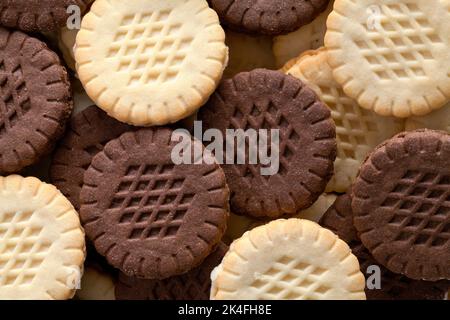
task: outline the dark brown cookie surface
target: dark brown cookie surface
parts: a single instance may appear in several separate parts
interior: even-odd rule
[[[67,21],[70,15],[66,10],[72,5],[77,5],[83,13],[87,9],[88,4],[93,1],[87,0],[2,0],[0,3],[0,25],[7,27],[18,29],[28,32],[48,32],[57,30],[67,24]]]
[[[200,111],[198,117],[203,123],[203,130],[216,128],[221,131],[225,138],[227,129],[254,129],[279,130],[280,135],[279,152],[279,171],[273,175],[261,175],[261,164],[250,164],[246,159],[246,164],[229,164],[223,166],[232,195],[231,200],[232,212],[242,215],[247,215],[260,218],[267,217],[274,218],[295,213],[312,205],[323,192],[333,170],[333,163],[336,156],[336,144],[334,124],[330,117],[330,111],[309,88],[296,78],[274,71],[259,69],[250,72],[240,74],[222,83],[206,105]],[[249,145],[248,140],[246,146],[247,160],[250,148],[255,148],[256,144]]]
[[[331,230],[343,240],[348,243],[353,252],[360,262],[361,272],[367,276],[367,271],[370,266],[379,266],[381,274],[381,289],[370,289],[366,288],[365,292],[368,300],[420,300],[424,299],[431,300],[443,300],[447,291],[450,286],[450,281],[444,280],[434,282],[410,279],[405,276],[391,272],[377,262],[363,245],[357,235],[357,231],[353,224],[353,213],[351,207],[351,198],[348,194],[338,197],[332,207],[325,213],[320,222],[322,226]]]
[[[118,282],[116,286],[116,299],[121,300],[209,300],[211,284],[211,273],[215,267],[219,265],[228,249],[226,245],[221,243],[214,252],[207,257],[200,266],[182,275],[173,277],[163,280],[148,280],[135,278],[120,274]]]
[[[218,14],[222,22],[229,27],[238,31],[246,32],[256,34],[277,35],[289,33],[314,20],[327,7],[329,0],[245,0],[209,0],[210,5]]]
[[[133,127],[122,123],[110,117],[103,111],[95,106],[91,106],[72,118],[68,129],[63,139],[56,150],[52,159],[50,170],[50,177],[52,182],[71,202],[77,210],[80,208],[79,201],[79,197],[83,181],[83,177],[85,172],[88,168],[94,156],[103,149],[104,145],[111,140],[116,138],[125,132],[133,129]]]
[[[57,55],[48,48],[43,42],[18,31],[10,31],[0,27],[0,167],[0,172],[5,173],[17,172],[25,167],[37,162],[44,155],[50,151],[56,141],[64,131],[65,124],[73,108],[73,104],[68,76]]]
[[[177,143],[170,141],[173,131],[167,127],[143,129],[126,133],[108,143],[102,151],[96,155],[84,176],[84,183],[81,193],[81,219],[87,235],[93,242],[98,252],[107,258],[109,263],[129,276],[135,276],[148,279],[162,279],[184,273],[199,265],[219,242],[225,230],[228,216],[228,207],[229,193],[222,169],[216,164],[191,165],[187,164],[174,165],[171,158],[171,152]]]
[[[412,132],[399,134],[379,147],[371,154],[363,165],[353,188],[352,201],[355,225],[363,243],[377,260],[393,272],[404,274],[410,278],[429,280],[450,279],[450,134],[429,130],[419,130]]]

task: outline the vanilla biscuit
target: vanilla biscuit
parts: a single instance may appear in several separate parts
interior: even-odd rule
[[[272,39],[267,36],[254,36],[227,30],[226,33],[226,43],[229,48],[229,58],[228,65],[224,73],[224,78],[230,78],[239,73],[245,71],[250,71],[258,68],[275,69],[275,59],[272,52]]]
[[[286,62],[279,70],[279,71],[284,73],[288,73],[288,72],[297,62],[299,60],[301,56],[299,56],[294,58],[293,58]]]
[[[450,133],[450,102],[447,105],[440,109],[431,113],[431,114],[421,117],[411,117],[406,120],[406,130],[410,131],[418,129],[426,128],[430,129],[446,131]]]
[[[277,220],[265,225],[256,228],[246,233],[239,239],[235,241],[219,266],[211,273],[212,281],[211,300],[234,299],[266,300],[273,299],[365,299],[364,289],[365,285],[364,275],[360,272],[358,260],[352,253],[348,245],[331,232],[308,220],[290,219],[288,220]]]
[[[81,280],[81,289],[76,292],[76,297],[81,300],[115,300],[115,284],[113,278],[109,274],[100,271],[96,268],[92,267],[87,267],[84,272],[83,276]]]
[[[307,51],[288,72],[308,84],[328,106],[331,110],[332,117],[336,125],[338,150],[338,154],[335,163],[334,175],[327,187],[326,192],[345,192],[355,179],[360,166],[369,152],[382,142],[400,132],[404,130],[404,121],[393,117],[382,117],[372,111],[361,108],[356,101],[348,97],[343,91],[340,85],[334,80],[331,69],[327,62],[327,50],[323,48],[316,51]]]
[[[92,6],[90,11],[83,19],[81,29],[76,38],[75,57],[78,75],[90,98],[111,116],[121,121],[140,126],[160,125],[175,122],[192,114],[203,105],[215,89],[222,76],[228,56],[228,51],[225,45],[225,34],[219,23],[218,15],[210,8],[205,0],[136,0],[132,1],[114,0],[96,0]]]
[[[334,71],[334,77],[348,96],[356,100],[363,107],[384,116],[394,116],[402,118],[413,116],[422,116],[442,107],[450,98],[450,0],[335,0],[334,10],[328,18],[325,45],[329,50],[328,60]]]
[[[72,298],[79,283],[85,256],[85,239],[78,215],[68,200],[53,186],[42,182],[35,178],[26,178],[16,175],[0,178],[0,300],[30,299],[35,300],[51,299],[59,300]]]
[[[293,59],[305,51],[317,49],[324,45],[324,38],[326,30],[326,21],[333,8],[334,1],[331,0],[326,10],[322,13],[314,20],[310,24],[306,25],[295,31],[286,35],[274,37],[273,42],[273,51],[277,67],[280,68],[290,60]]]

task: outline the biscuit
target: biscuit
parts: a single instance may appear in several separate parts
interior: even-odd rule
[[[96,0],[89,13],[84,16],[81,29],[77,36],[75,50],[77,73],[90,98],[111,116],[123,122],[141,126],[161,125],[175,122],[192,114],[205,103],[216,87],[222,76],[228,56],[228,51],[225,45],[225,34],[214,11],[208,7],[206,0],[152,0],[136,0],[131,3],[120,0]]]
[[[43,183],[35,178],[26,178],[16,175],[0,178],[0,300],[28,299],[33,300],[51,299],[59,300],[72,298],[80,278],[85,255],[85,246],[84,233],[77,213],[69,202],[54,186]]]
[[[348,97],[343,91],[341,86],[334,80],[331,69],[327,62],[327,49],[321,49],[316,51],[309,51],[303,54],[294,66],[289,69],[288,74],[297,77],[311,87],[328,106],[336,126],[338,152],[334,167],[334,175],[327,187],[326,192],[346,192],[355,179],[360,166],[365,159],[368,153],[385,140],[404,130],[404,121],[391,117],[382,117],[369,110],[362,109],[356,101]]]
[[[88,5],[93,0],[3,0],[0,4],[0,26],[3,26],[15,29],[19,29],[28,32],[46,32],[55,31],[66,25],[70,15],[68,11],[69,6],[74,5],[78,6],[83,13],[87,9]]]
[[[334,76],[347,95],[355,100],[364,108],[372,110],[383,116],[394,116],[403,118],[415,115],[422,116],[442,107],[450,98],[450,52],[449,48],[450,38],[450,6],[447,0],[404,0],[400,1],[386,0],[375,1],[369,0],[354,1],[350,0],[335,0],[334,10],[328,18],[325,45],[329,50],[328,60],[334,71]]]
[[[260,225],[264,224],[264,220],[260,220],[230,213],[230,219],[229,217],[227,228],[223,241],[228,244],[239,238],[246,232]],[[334,194],[322,194],[312,206],[306,209],[299,212],[291,217],[295,218],[304,219],[316,222],[318,222],[321,217],[328,209],[334,202],[337,196]]]
[[[52,51],[41,41],[18,31],[10,31],[0,27],[0,151],[1,155],[0,166],[0,172],[7,173],[18,172],[25,167],[37,162],[50,151],[57,139],[63,134],[66,121],[69,117],[73,107],[72,97],[67,73],[56,54]]]
[[[450,133],[450,103],[442,108],[427,115],[422,117],[411,117],[406,120],[406,130],[410,131],[418,129],[426,128],[430,129],[446,131]]]
[[[88,237],[94,244],[98,252],[105,257],[110,264],[127,275],[148,279],[162,279],[184,273],[199,265],[212,251],[224,234],[228,217],[229,192],[223,171],[210,155],[206,161],[213,164],[185,164],[175,165],[170,155],[177,142],[171,141],[173,130],[163,127],[154,127],[126,133],[108,143],[93,159],[85,175],[80,197],[81,205],[81,218]]]
[[[293,31],[304,25],[308,24],[318,16],[321,12],[325,10],[329,0],[318,0],[314,1],[304,0],[287,0],[269,1],[247,0],[233,1],[235,0],[209,0],[210,5],[218,14],[223,24],[237,31],[245,32],[253,34],[276,35],[285,34]]]
[[[134,278],[121,274],[116,289],[116,295],[118,300],[209,300],[211,285],[211,281],[210,274],[215,267],[219,265],[228,249],[227,246],[221,243],[203,262],[200,266],[184,274],[163,280],[149,280]]]
[[[275,58],[277,67],[280,68],[288,62],[288,61],[297,57],[305,51],[317,49],[324,45],[324,38],[326,30],[326,21],[333,8],[334,0],[331,0],[326,10],[322,13],[309,24],[304,26],[297,30],[286,35],[274,37],[273,42],[273,51]]]
[[[259,68],[275,69],[275,59],[272,52],[272,38],[265,36],[254,36],[227,30],[226,33],[226,43],[229,48],[229,59],[227,67],[224,72],[224,78],[230,78],[241,72],[248,71]]]
[[[75,66],[74,47],[78,30],[75,29],[71,30],[66,27],[63,27],[58,34],[58,46],[67,65],[71,70],[76,70]]]
[[[450,150],[450,134],[444,132],[429,130],[419,130],[400,134],[381,145],[369,155],[361,169],[352,191],[352,207],[354,214],[354,223],[363,244],[371,253],[377,261],[393,272],[403,274],[412,279],[433,281],[443,279],[450,279]]]
[[[50,167],[50,177],[51,181],[71,202],[78,211],[80,208],[79,197],[83,183],[83,177],[93,158],[98,152],[102,151],[105,144],[111,140],[116,138],[125,132],[132,130],[131,126],[122,123],[110,117],[103,111],[95,106],[90,107],[73,117],[71,121],[68,129],[63,139],[59,144],[54,153]]]
[[[364,288],[365,284],[364,275],[360,272],[358,261],[346,244],[330,231],[310,221],[297,219],[277,220],[249,231],[231,245],[230,250],[225,256],[221,264],[212,272],[212,282],[211,299],[220,300],[234,300],[247,299],[251,300],[296,299],[320,299],[324,300],[335,299],[365,299]]]
[[[300,56],[291,59],[284,64],[279,70],[280,72],[288,74],[288,72],[297,62],[300,58]]]
[[[369,252],[362,244],[353,223],[353,213],[351,207],[351,198],[349,194],[345,194],[340,196],[329,210],[325,213],[320,222],[320,225],[331,230],[343,240],[348,243],[351,248],[353,253],[359,260],[362,274],[365,274],[370,266],[378,266],[380,269],[380,274],[381,280],[379,289],[370,289],[366,287],[366,295],[368,300],[419,300],[423,299],[432,300],[443,300],[450,283],[450,281],[444,280],[434,282],[410,279],[402,275],[393,273],[377,263]]]
[[[226,129],[252,129],[279,130],[280,135],[279,152],[279,171],[273,175],[261,175],[262,164],[227,164],[223,166],[231,192],[231,211],[237,214],[260,218],[276,218],[287,214],[292,215],[311,206],[323,192],[332,174],[336,151],[335,128],[328,109],[319,99],[313,91],[296,78],[285,75],[280,72],[260,69],[241,73],[231,79],[225,80],[198,115],[205,131],[211,128],[219,129],[226,139]],[[255,145],[249,147],[247,138],[246,154]]]
[[[81,280],[81,289],[77,291],[76,296],[79,300],[115,300],[115,284],[113,279],[110,275],[106,273],[101,271],[94,267],[88,266],[84,271],[83,276]]]

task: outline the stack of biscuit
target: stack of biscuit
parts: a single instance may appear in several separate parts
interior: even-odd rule
[[[268,1],[228,0],[40,0],[7,0],[0,3],[0,291],[0,299],[161,300],[285,299],[352,300],[447,299],[450,283],[450,0],[290,0]],[[223,164],[218,153],[198,136],[198,124],[202,133],[220,132],[226,147],[229,130],[278,131],[279,145],[270,144],[269,151],[278,153],[278,170],[266,176],[267,162],[250,163],[250,154],[259,148],[247,138],[243,164],[235,154]],[[176,162],[173,155],[180,151],[180,140],[188,152],[188,161]]]

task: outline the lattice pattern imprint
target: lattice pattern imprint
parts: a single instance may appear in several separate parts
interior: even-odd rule
[[[362,40],[355,43],[362,49],[364,57],[371,66],[372,71],[382,80],[408,79],[426,76],[423,66],[424,60],[433,59],[431,48],[434,44],[443,43],[439,36],[431,25],[426,15],[422,12],[414,1],[402,1],[402,2],[386,5],[381,5],[382,14],[379,27],[369,30],[369,41]]]
[[[280,166],[278,174],[283,176],[287,174],[289,166],[290,159],[294,156],[296,145],[300,139],[293,126],[276,106],[271,102],[265,106],[254,105],[249,115],[245,115],[237,108],[236,108],[230,124],[233,129],[241,129],[245,131],[252,128],[258,130],[259,128],[268,130],[268,136],[270,136],[270,129],[280,129]],[[250,164],[242,165],[242,175],[250,179],[257,177],[263,177],[266,181],[272,176],[265,176],[261,175],[259,166]],[[254,152],[257,145],[250,145],[246,144],[246,150],[250,150],[252,147]]]
[[[321,96],[323,100],[330,108],[332,113],[332,117],[336,125],[337,137],[339,142],[338,153],[338,157],[342,159],[348,158],[353,159],[358,159],[356,152],[360,146],[371,146],[367,138],[369,132],[378,132],[378,126],[371,111],[368,111],[358,106],[352,99],[347,97],[341,88],[330,86],[329,87],[321,86],[320,89],[322,93]]]
[[[32,212],[11,212],[9,213],[4,213],[3,217],[0,221],[0,286],[19,286],[31,284],[35,278],[41,265],[44,261],[47,253],[50,249],[51,243],[40,241],[39,238],[43,228],[41,226],[33,225],[30,221],[32,216]]]
[[[429,247],[438,247],[447,245],[450,240],[450,175],[443,175],[439,173],[429,172],[408,171],[388,196],[382,205],[385,207],[391,207],[395,213],[389,224],[399,229],[395,240],[402,241],[407,241],[412,245],[425,245]]]
[[[22,69],[18,61],[11,67],[11,64],[7,66],[4,60],[0,57],[0,134],[7,132],[28,112],[31,106],[29,97],[23,75]]]
[[[274,263],[272,267],[251,284],[252,287],[261,291],[261,299],[316,299],[321,297],[327,293],[331,288],[324,283],[320,279],[328,270],[298,261],[298,260],[287,256],[283,256]]]
[[[162,11],[147,12],[125,15],[122,19],[121,25],[118,30],[109,51],[109,56],[120,60],[118,71],[123,71],[131,74],[129,84],[146,83],[154,82],[159,83],[170,81],[176,79],[180,71],[187,54],[193,38],[182,35],[181,29],[182,25],[178,23],[171,22],[170,18],[171,10],[160,10]]]
[[[182,187],[186,177],[174,177],[170,175],[174,168],[174,164],[162,165],[144,165],[129,167],[126,174],[122,180],[116,193],[112,203],[110,209],[121,209],[120,225],[130,226],[129,239],[160,239],[176,235],[180,227],[192,201],[194,196],[193,194],[182,192]]]

